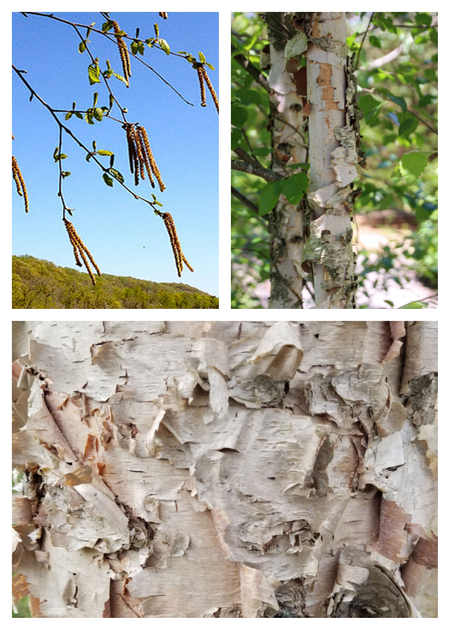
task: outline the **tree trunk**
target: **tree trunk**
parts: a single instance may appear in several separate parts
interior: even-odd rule
[[[346,14],[341,12],[318,12],[314,13],[265,13],[270,43],[271,65],[269,80],[272,115],[274,169],[286,176],[292,174],[289,165],[310,161],[310,183],[307,201],[292,207],[283,195],[272,214],[270,223],[272,264],[270,308],[302,308],[301,294],[304,280],[311,270],[314,287],[315,309],[353,309],[357,285],[354,270],[355,255],[352,246],[352,224],[353,180],[357,177],[356,164],[365,162],[360,148],[359,115],[356,100],[356,80],[352,71],[352,60],[347,56],[346,35]]]
[[[271,122],[273,153],[272,170],[285,176],[301,172],[302,168],[290,169],[290,165],[306,163],[308,153],[305,123],[306,119],[302,112],[306,93],[305,68],[300,68],[294,63],[289,72],[286,68],[285,47],[287,41],[285,37],[280,37],[280,24],[289,30],[292,13],[267,13],[266,17],[270,42],[270,71],[268,79],[271,110]],[[279,201],[270,216],[269,227],[271,238],[271,291],[269,308],[302,308],[303,279],[307,274],[303,273],[301,267],[303,247],[303,204],[291,205],[285,196],[281,195]]]
[[[302,322],[16,322],[13,331],[14,422],[13,463],[22,476],[15,489],[13,534],[14,594],[16,601],[28,593],[33,617],[409,617],[436,616],[430,601],[418,595],[437,564],[436,456],[437,323],[431,322]]]

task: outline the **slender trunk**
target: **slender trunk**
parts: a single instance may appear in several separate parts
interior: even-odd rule
[[[341,12],[311,13],[266,13],[271,59],[269,84],[272,109],[273,169],[285,175],[293,174],[285,167],[308,161],[310,165],[310,182],[307,200],[296,206],[291,206],[282,194],[270,220],[272,262],[270,308],[302,308],[301,296],[304,280],[310,271],[313,279],[316,309],[354,309],[357,284],[354,269],[355,257],[352,246],[352,224],[353,180],[357,177],[356,165],[365,163],[360,147],[359,116],[356,101],[356,82],[346,44],[346,14]]]
[[[268,79],[271,108],[271,121],[273,152],[272,170],[286,176],[301,172],[301,168],[289,169],[289,165],[307,163],[307,148],[304,125],[305,121],[302,111],[306,94],[304,77],[306,69],[294,68],[289,72],[286,68],[286,60],[284,52],[286,38],[279,36],[279,28],[291,28],[289,24],[291,14],[270,13],[265,15],[269,26],[270,52],[270,71]],[[302,204],[291,205],[283,194],[270,217],[269,227],[271,238],[271,292],[269,308],[302,308],[303,279],[306,275],[301,269],[303,242],[303,217]]]
[[[315,308],[331,309],[354,308],[354,296],[357,287],[354,271],[354,253],[352,247],[352,228],[349,201],[351,202],[352,182],[356,177],[356,163],[358,162],[356,132],[353,119],[352,100],[356,86],[348,86],[346,75],[348,49],[346,45],[346,14],[341,12],[305,13],[304,27],[310,41],[307,52],[307,72],[308,100],[311,110],[309,118],[310,172],[310,187],[308,197],[313,207],[313,213],[309,226],[309,236],[305,246],[303,259],[312,265],[315,294]]]
[[[429,322],[303,322],[16,322],[13,331],[14,424],[13,461],[22,478],[17,482],[13,513],[14,598],[28,594],[34,618],[160,617],[412,617],[437,614],[420,593],[437,564],[436,433],[437,323]]]

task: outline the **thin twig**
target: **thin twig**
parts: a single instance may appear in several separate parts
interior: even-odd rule
[[[370,17],[369,22],[363,36],[358,52],[355,64],[354,65],[354,69],[355,71],[358,67],[360,56],[361,51],[363,47],[365,39],[371,23],[372,19],[374,15],[374,12],[372,12]]]
[[[13,64],[12,66],[13,69],[28,89],[33,97],[37,98],[40,103],[48,110],[60,128],[61,128],[75,141],[77,145],[90,155],[92,160],[100,167],[103,172],[111,176],[110,169],[105,167],[80,140],[76,137],[74,133],[59,120],[51,106],[42,99],[35,91],[22,75],[23,75],[23,71],[18,70]],[[142,197],[129,188],[122,182],[116,178],[113,178],[136,199],[141,200],[150,205],[155,213],[160,216],[163,214],[156,208],[156,204],[143,197]]]
[[[117,46],[117,42],[116,38],[90,25],[75,23],[64,19],[53,14],[49,14],[36,12],[26,12],[26,15],[32,15],[49,18],[71,26],[74,28],[85,28],[104,36],[104,37]],[[137,61],[141,63],[151,71],[183,100],[188,105],[193,106],[193,104],[189,101],[169,82],[152,67],[148,64],[140,57],[135,55],[129,51],[129,52]],[[186,59],[187,55],[182,55],[171,51],[169,54]],[[134,40],[135,39],[125,34],[124,38],[126,38]],[[152,47],[162,50],[160,46],[155,46]]]
[[[235,187],[231,186],[231,192],[234,197],[243,205],[250,209],[255,216],[261,224],[267,229],[267,224],[264,218],[259,215],[259,210],[257,206],[246,197],[238,190]]]

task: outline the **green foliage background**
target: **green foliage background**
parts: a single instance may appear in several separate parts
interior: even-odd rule
[[[356,202],[355,211],[361,215],[383,210],[384,226],[396,238],[376,254],[361,249],[359,258],[360,300],[368,295],[364,282],[370,272],[378,272],[377,290],[384,289],[389,278],[401,284],[402,271],[413,268],[422,282],[433,288],[437,288],[437,116],[437,89],[438,35],[436,13],[390,13],[347,13],[347,44],[360,60],[357,73],[359,87],[359,104],[364,114],[361,129],[368,170],[358,169],[359,179],[354,184],[363,190]],[[234,58],[238,54],[243,54],[260,70],[261,51],[268,42],[264,23],[258,14],[237,12],[232,19],[232,102],[231,150],[240,147],[257,158],[264,167],[271,168],[271,138],[267,128],[269,111],[268,94]],[[266,185],[266,180],[232,170],[232,186],[255,205],[251,210],[232,195],[232,308],[263,308],[254,293],[256,285],[269,277],[270,263],[268,231],[261,210],[260,193]],[[370,63],[401,47],[401,52],[392,60],[372,69]],[[398,239],[399,217],[404,217],[403,239]],[[423,307],[424,303],[414,303],[416,308]],[[268,76],[268,70],[262,69],[263,75]]]
[[[115,309],[219,309],[219,300],[188,285],[180,283],[158,283],[126,277],[121,277],[104,274],[97,279],[95,287],[93,287],[88,275],[70,268],[57,267],[53,263],[28,256],[12,257],[12,307],[22,309],[26,308],[43,309],[52,308],[57,309],[65,308],[86,309],[106,308]]]

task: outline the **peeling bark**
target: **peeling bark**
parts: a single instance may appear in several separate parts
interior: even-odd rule
[[[306,75],[305,68],[301,69],[298,61],[292,57],[290,65],[284,49],[285,40],[280,41],[278,19],[282,21],[286,29],[290,29],[290,14],[267,14],[266,19],[269,24],[270,53],[270,71],[268,79],[271,108],[271,121],[273,152],[272,170],[285,176],[289,176],[303,169],[288,169],[289,165],[306,163],[308,154],[306,117],[302,111],[306,102]],[[291,205],[283,194],[271,214],[268,227],[271,235],[271,285],[270,308],[302,308],[302,298],[303,280],[308,275],[301,270],[303,243],[303,218],[304,204]],[[301,47],[290,51],[292,55],[300,55]],[[274,30],[270,26],[273,19],[275,19]]]
[[[353,191],[353,182],[357,176],[356,165],[365,166],[364,154],[360,148],[359,115],[356,96],[357,85],[346,43],[346,14],[341,12],[316,12],[312,13],[264,13],[268,27],[271,67],[269,78],[269,90],[272,108],[273,168],[285,176],[290,174],[285,167],[291,164],[310,162],[310,183],[307,199],[293,208],[282,195],[270,218],[272,266],[270,308],[302,308],[301,294],[304,280],[312,273],[315,295],[315,309],[353,309],[357,284],[354,270],[355,256],[352,246],[352,203],[357,191]]]
[[[436,457],[437,363],[437,324],[433,322],[126,322],[18,322],[13,328],[13,395],[14,409],[13,462],[22,478],[16,485],[13,512],[13,593],[16,601],[29,593],[33,617],[111,618],[116,617],[400,617],[436,616],[429,599],[437,564],[437,476]]]

